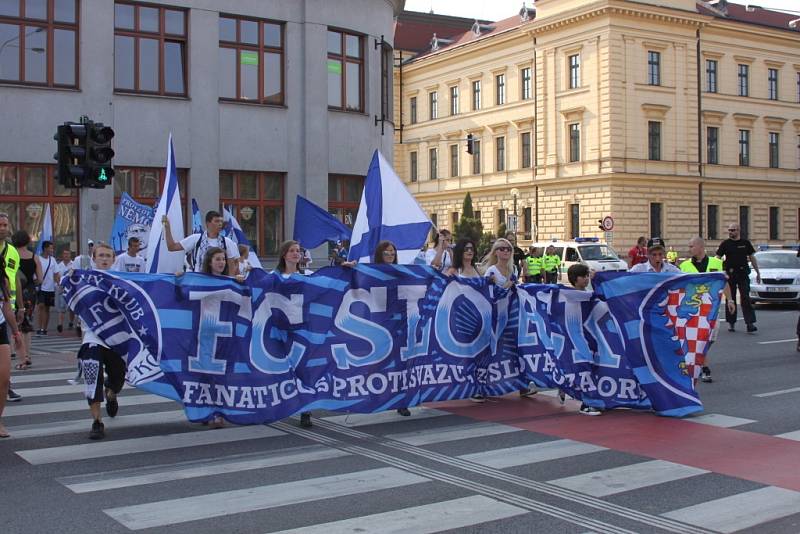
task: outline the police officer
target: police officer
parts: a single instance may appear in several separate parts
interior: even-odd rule
[[[755,249],[749,240],[740,238],[740,224],[733,223],[728,225],[729,238],[723,241],[719,246],[716,255],[720,259],[724,256],[724,267],[727,275],[731,293],[735,297],[738,288],[743,317],[747,326],[747,333],[757,332],[755,312],[749,297],[750,287],[748,259],[756,273],[756,282],[761,284],[760,270],[755,257]],[[736,308],[731,311],[726,312],[726,320],[729,324],[728,331],[735,332]]]
[[[542,271],[544,266],[544,262],[541,249],[531,246],[530,249],[530,253],[525,259],[527,269],[526,272],[526,281],[529,283],[542,283]]]
[[[550,245],[547,248],[543,258],[545,283],[552,284],[557,283],[560,278],[560,267],[561,261],[559,256],[555,252],[554,246]]]

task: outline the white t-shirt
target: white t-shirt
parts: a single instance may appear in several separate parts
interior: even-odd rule
[[[145,259],[138,255],[134,256],[131,256],[126,252],[116,258],[116,259],[110,270],[124,272],[144,272]]]
[[[51,256],[45,258],[39,255],[39,259],[43,275],[43,278],[40,290],[46,292],[54,292],[55,290],[54,274],[56,273],[57,265],[57,261]]]
[[[71,262],[71,269],[81,269],[85,268],[81,266],[81,264],[84,258],[88,261],[88,267],[85,267],[86,269],[94,269],[96,268],[94,260],[89,256],[79,255]]]
[[[484,275],[485,278],[489,278],[494,274],[495,281],[495,285],[502,287],[508,282],[508,278],[503,275],[497,267],[496,265],[491,265],[486,271]],[[517,278],[516,273],[516,269],[512,269],[511,276],[511,281],[516,281]]]
[[[452,263],[452,257],[450,249],[445,249],[442,256],[442,266],[440,270],[444,272],[451,267]],[[435,247],[428,249],[425,253],[425,261],[427,265],[431,265],[437,253]]]
[[[628,272],[634,273],[655,272],[649,260],[646,262],[637,264],[630,268]],[[662,264],[662,270],[659,272],[672,272],[679,273],[683,272],[679,268],[672,264],[665,261]]]
[[[206,238],[200,245],[195,258],[194,268],[194,272],[202,272],[203,262],[206,250],[211,247],[215,247],[222,248],[222,240],[221,235],[211,239],[204,233],[192,234],[180,241],[180,244],[185,251],[190,254],[195,254],[195,247],[203,236]],[[232,239],[224,238],[227,260],[236,259],[239,257],[238,247]]]
[[[79,319],[82,333],[82,344],[93,344],[102,346],[106,348],[110,348],[103,342],[102,342],[98,336],[94,334],[94,332],[89,329],[86,322],[81,318]]]

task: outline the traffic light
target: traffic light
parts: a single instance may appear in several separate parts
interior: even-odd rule
[[[84,187],[103,188],[111,184],[114,174],[111,161],[115,153],[111,147],[111,141],[115,135],[113,129],[101,123],[88,122],[88,124],[86,166],[86,170],[82,184]]]
[[[473,155],[475,150],[475,136],[471,133],[467,135],[467,153],[471,155]]]
[[[598,219],[598,227],[601,231],[605,231],[605,227],[601,218],[599,221]]]
[[[53,157],[58,161],[57,180],[64,188],[77,188],[81,186],[85,173],[85,167],[87,151],[87,129],[85,124],[65,123],[58,128],[54,138],[57,142],[57,152]]]

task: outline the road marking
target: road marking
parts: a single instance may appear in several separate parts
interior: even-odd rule
[[[790,515],[796,514],[800,509],[800,492],[770,486],[742,493],[728,497],[705,502],[663,514],[663,516],[724,533],[729,533],[741,530]]]
[[[48,386],[44,386],[32,388],[25,388],[15,389],[16,392],[25,398],[71,394],[78,394],[83,393],[85,387],[81,384],[79,385],[68,385]]]
[[[780,390],[764,393],[756,394],[752,396],[761,398],[770,397],[785,394],[791,393],[800,392],[800,387],[793,388]]]
[[[707,473],[709,471],[670,462],[659,460],[654,460],[621,467],[595,471],[574,476],[548,481],[552,484],[596,497],[602,497],[672,481]]]
[[[389,410],[384,412],[367,414],[355,413],[337,416],[325,417],[324,419],[333,423],[348,427],[355,427],[394,422],[414,420],[423,418],[442,417],[451,413],[424,407],[410,408],[412,417],[402,416],[394,410]]]
[[[33,374],[18,372],[12,374],[12,381],[15,385],[17,384],[60,380],[67,380],[75,377],[77,373],[77,369],[74,369],[70,372],[47,373],[39,374]]]
[[[3,414],[4,418],[16,416],[29,415],[35,415],[76,411],[85,411],[88,415],[88,406],[87,402],[84,398],[83,400],[59,402],[52,403],[22,404],[7,405]],[[139,395],[125,395],[124,393],[119,397],[121,410],[126,406],[134,406],[167,403],[175,403],[171,399],[149,394]]]
[[[16,451],[19,456],[34,465],[81,460],[119,455],[174,449],[184,447],[192,447],[276,436],[285,434],[269,426],[257,425],[208,430],[206,429],[188,432],[112,441],[94,442],[75,445]]]
[[[79,432],[89,432],[91,422],[88,418],[80,420],[64,421],[7,427],[12,439],[18,439],[47,436]],[[105,429],[116,429],[147,425],[175,424],[188,421],[183,410],[156,412],[120,416],[113,418],[104,418]]]
[[[566,439],[515,447],[492,450],[459,456],[460,459],[490,467],[500,469],[564,458],[607,450],[606,448]]]
[[[138,467],[130,469],[83,475],[62,478],[57,480],[76,494],[117,489],[150,484],[259,469],[349,456],[346,452],[317,445],[290,449],[288,453],[286,449],[274,451],[238,455],[146,467]]]
[[[757,343],[763,345],[774,344],[792,342],[797,342],[799,338],[794,338],[790,339],[779,340],[769,341],[759,342]]]
[[[703,424],[723,428],[731,428],[757,422],[754,420],[719,414],[710,413],[698,416],[685,418],[684,420],[689,422]]]
[[[800,430],[797,430],[799,431],[795,431],[781,434],[774,436],[780,438],[787,439],[795,441],[800,441]]]
[[[342,534],[353,533],[378,534],[429,534],[454,529],[467,527],[491,521],[504,519],[529,513],[528,511],[484,496],[472,496],[457,499],[332,522],[276,532],[271,534]]]
[[[132,531],[210,518],[338,497],[395,488],[428,482],[427,479],[393,467],[382,468],[284,483],[190,497],[108,509],[103,511]]]
[[[387,435],[386,438],[417,446],[447,442],[479,437],[484,437],[514,432],[518,432],[522,429],[506,425],[491,423],[473,423],[473,424],[449,426],[450,427],[424,430],[400,434],[395,434]]]

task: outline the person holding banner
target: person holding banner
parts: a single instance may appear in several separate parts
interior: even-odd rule
[[[0,317],[0,416],[2,416],[10,386],[11,351],[6,326],[10,328],[17,347],[21,348],[22,342],[22,337],[17,325],[11,305],[10,285],[6,272],[5,260],[0,256],[0,306],[1,310]],[[0,422],[0,438],[7,438],[11,436],[4,426]]]
[[[476,278],[481,276],[477,270],[476,265],[476,245],[472,240],[466,239],[461,239],[456,245],[453,251],[453,262],[451,267],[445,272],[449,276],[457,276],[463,278]]]
[[[496,286],[504,288],[509,288],[517,282],[517,269],[513,259],[513,246],[506,238],[498,238],[492,246],[484,277],[489,278]]]
[[[681,273],[680,269],[674,265],[665,261],[665,249],[663,244],[659,241],[655,241],[647,250],[648,261],[644,263],[639,263],[630,268],[628,272],[633,273],[659,272],[674,273]]]
[[[229,276],[226,274],[228,267],[225,251],[217,247],[210,247],[206,252],[202,269],[202,273],[220,276]],[[239,282],[243,282],[246,276],[237,273],[237,274],[231,277],[236,279]]]
[[[110,270],[124,272],[144,272],[145,263],[145,259],[139,255],[141,243],[140,239],[136,237],[129,237],[127,251],[116,258],[116,259]]]
[[[588,266],[584,264],[574,264],[567,269],[567,277],[570,284],[576,289],[580,291],[589,291],[589,286],[592,274]],[[602,411],[586,404],[582,402],[578,412],[583,415],[594,416],[598,416],[602,415]],[[560,389],[558,397],[561,404],[565,403],[565,393]]]
[[[206,232],[192,234],[177,243],[173,239],[169,220],[166,215],[162,217],[164,232],[168,250],[172,252],[186,251],[190,270],[201,273],[207,251],[211,247],[221,248],[225,252],[227,265],[226,274],[232,275],[238,273],[238,265],[239,251],[234,241],[219,234],[224,226],[224,219],[219,212],[211,210],[205,216]]]

